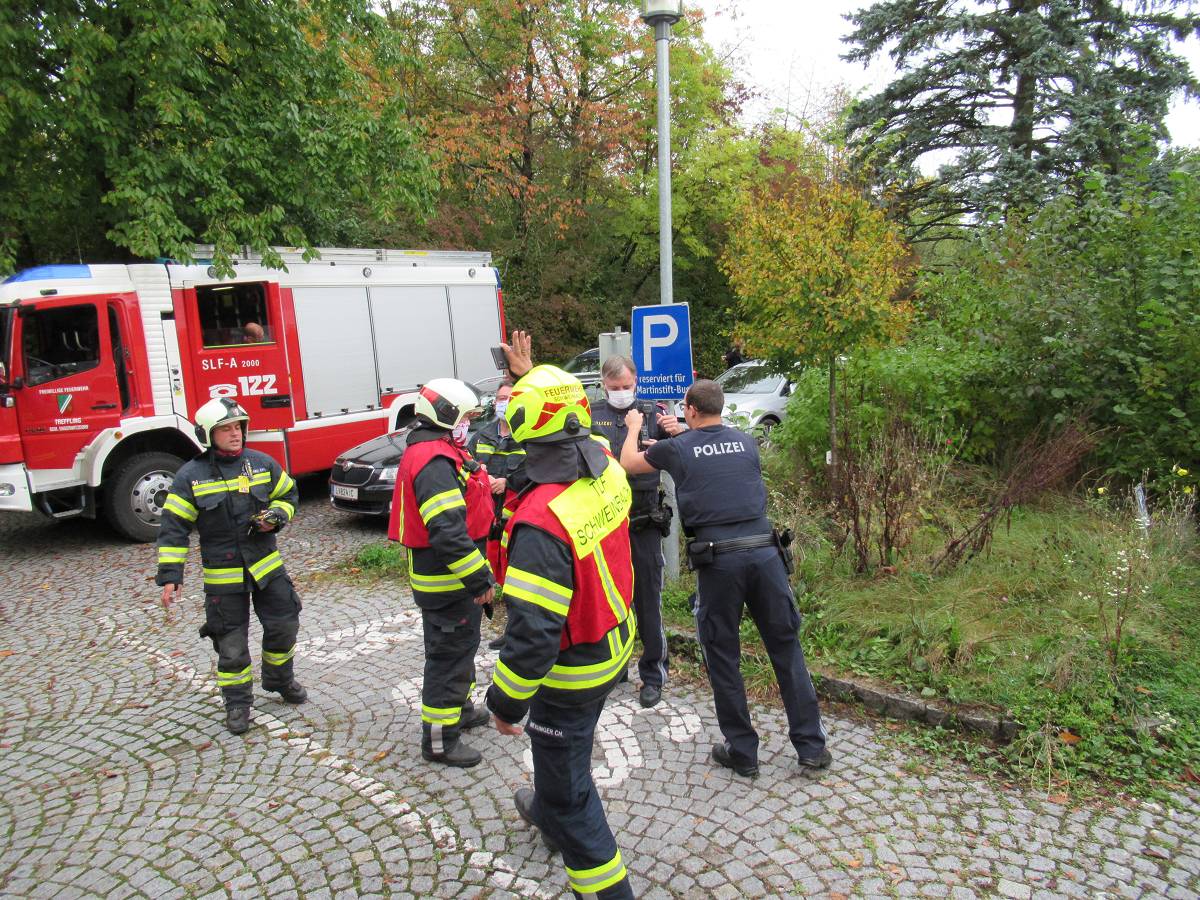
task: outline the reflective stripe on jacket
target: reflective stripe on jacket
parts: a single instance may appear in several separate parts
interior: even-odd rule
[[[630,613],[634,581],[627,524],[631,493],[622,468],[612,458],[601,478],[579,480],[571,484],[539,485],[525,494],[505,533],[507,565],[504,596],[509,606],[509,624],[488,697],[489,708],[507,722],[519,722],[537,691],[553,691],[557,703],[582,703],[608,691],[628,665],[636,634],[634,617]]]
[[[300,497],[294,479],[269,455],[246,448],[237,458],[223,459],[209,451],[181,466],[164,503],[157,549],[157,585],[182,584],[191,530],[198,532],[205,592],[211,594],[243,593],[247,575],[261,588],[285,571],[276,544],[275,532],[249,532],[251,516],[268,509],[279,509],[290,523]]]
[[[431,546],[430,524],[437,515],[465,507],[467,535],[472,541],[486,538],[493,516],[493,505],[486,471],[481,468],[474,472],[467,472],[466,462],[471,458],[467,452],[442,437],[447,433],[432,434],[427,429],[418,429],[411,433],[397,473],[395,492],[389,524],[389,538],[411,548],[427,548]],[[427,497],[419,495],[415,482],[418,475],[436,458],[445,458],[453,467],[456,481],[445,484],[445,489]]]

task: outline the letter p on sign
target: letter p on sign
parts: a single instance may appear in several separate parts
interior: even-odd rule
[[[646,315],[643,319],[643,333],[642,337],[643,357],[640,366],[643,371],[650,371],[654,369],[652,361],[652,352],[654,348],[669,347],[673,345],[678,336],[678,327],[673,316],[666,315]],[[655,326],[661,327],[665,326],[665,332],[655,336]]]

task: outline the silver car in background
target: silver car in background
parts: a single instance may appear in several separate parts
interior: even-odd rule
[[[775,373],[762,361],[747,361],[734,366],[723,373],[714,380],[721,385],[725,395],[725,405],[722,415],[723,419],[737,427],[748,428],[765,440],[772,428],[784,419],[788,400],[792,392],[793,384],[786,376]]]

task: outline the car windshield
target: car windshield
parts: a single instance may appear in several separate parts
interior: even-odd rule
[[[739,366],[728,370],[716,379],[726,394],[767,394],[776,392],[782,385],[784,380],[782,376],[770,373],[765,365],[752,365],[748,366]]]
[[[598,350],[586,351],[578,355],[565,364],[564,370],[569,373],[574,374],[592,372],[598,371],[599,365],[599,354]]]

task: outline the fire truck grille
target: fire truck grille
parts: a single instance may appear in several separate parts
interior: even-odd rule
[[[351,463],[344,465],[336,465],[332,468],[331,477],[333,481],[347,485],[364,485],[369,479],[373,470],[370,466],[360,465]]]

